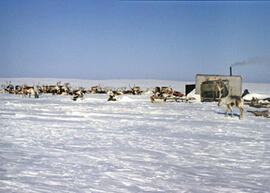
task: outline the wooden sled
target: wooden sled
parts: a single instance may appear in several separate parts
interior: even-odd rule
[[[262,117],[270,118],[270,115],[268,110],[262,111],[254,111],[248,110],[247,112],[253,113],[255,116],[264,116]]]
[[[151,102],[154,103],[166,103],[169,101],[167,100],[172,100],[176,102],[180,101],[179,100],[183,101],[187,99],[186,98],[180,97],[171,97],[173,96],[169,97],[165,97],[155,96],[154,95],[150,97]]]

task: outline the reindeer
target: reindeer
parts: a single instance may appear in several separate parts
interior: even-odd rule
[[[73,90],[72,93],[74,95],[72,99],[74,101],[75,101],[79,98],[81,98],[82,101],[85,92],[83,87],[79,87],[78,90]]]
[[[218,106],[226,105],[225,106],[227,107],[225,116],[228,117],[228,112],[230,109],[231,113],[231,117],[234,117],[233,110],[233,108],[231,107],[236,106],[240,111],[240,119],[243,119],[243,113],[244,101],[241,97],[237,96],[232,96],[231,93],[230,88],[228,95],[226,97],[222,97],[222,96],[221,92],[223,88],[222,88],[218,85],[217,84],[217,88],[219,92],[219,97]]]
[[[31,95],[31,93],[30,95],[31,91],[29,91],[33,89],[34,88],[25,84],[22,86],[22,88],[21,93],[23,97],[26,97],[28,95],[30,99]]]
[[[102,86],[97,85],[99,86],[95,86],[91,87],[91,89],[90,93],[93,94],[103,94],[106,92],[100,87]]]
[[[127,94],[137,95],[141,95],[142,92],[140,87],[139,86],[135,86],[135,83],[133,87],[132,88],[129,84],[129,86],[131,90],[127,92],[130,92]]]
[[[70,83],[66,83],[62,86],[61,87],[61,94],[64,95],[62,94],[67,95],[70,93]]]
[[[16,85],[15,88],[14,94],[15,93],[16,94],[20,94],[22,92],[22,88],[24,88],[20,85]]]
[[[47,94],[49,93],[53,95],[57,94],[58,86],[56,85],[43,85],[42,88],[42,93]]]
[[[4,90],[10,94],[13,94],[14,92],[15,87],[14,87],[13,83],[12,85],[10,80],[7,86],[5,86]]]
[[[39,98],[40,89],[39,86],[31,86],[23,85],[22,88],[21,92],[24,97],[26,97],[28,94],[29,98],[30,98],[32,94],[35,98]]]

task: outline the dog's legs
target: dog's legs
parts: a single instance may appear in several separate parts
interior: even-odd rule
[[[229,105],[227,105],[225,116],[226,117],[228,117]]]
[[[228,105],[229,108],[231,112],[231,117],[233,118],[234,117],[233,110],[232,106],[230,105]]]
[[[243,119],[243,108],[240,107],[239,110],[240,108],[240,119]]]

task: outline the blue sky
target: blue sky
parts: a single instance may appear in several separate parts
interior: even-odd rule
[[[167,1],[137,1],[99,0],[95,1],[87,0],[17,0],[1,0],[0,5],[0,77],[80,78],[85,79],[154,79],[177,80],[194,80],[197,73],[217,74],[228,74],[230,65],[236,62],[241,62],[257,56],[270,56],[270,1],[225,1],[221,2],[213,1]],[[233,73],[242,75],[245,82],[270,82],[270,64],[262,65],[237,66],[233,68]]]

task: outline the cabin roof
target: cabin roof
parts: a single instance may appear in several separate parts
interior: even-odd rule
[[[196,74],[196,76],[211,76],[224,77],[240,77],[241,79],[241,75],[231,75],[233,76],[227,75],[222,75],[208,74]]]

